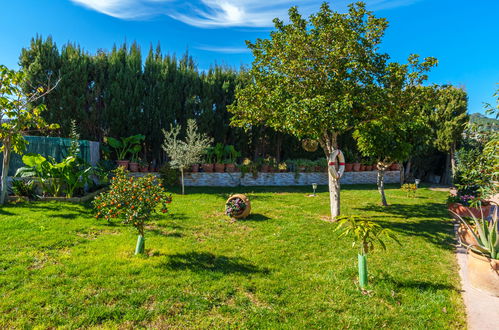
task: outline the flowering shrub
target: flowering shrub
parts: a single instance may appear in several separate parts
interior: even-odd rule
[[[226,204],[225,212],[227,216],[234,217],[241,214],[246,208],[246,203],[240,198],[234,198],[229,201]]]
[[[126,224],[131,224],[138,230],[140,235],[144,236],[144,223],[149,220],[151,214],[159,209],[164,213],[168,212],[167,204],[171,202],[171,196],[166,195],[166,190],[159,184],[155,182],[156,178],[152,175],[148,175],[144,177],[129,177],[128,172],[121,167],[119,167],[114,171],[115,177],[111,179],[110,190],[101,194],[95,198],[93,204],[96,210],[96,218],[103,218],[109,221],[113,219],[120,219]]]
[[[460,195],[459,193],[456,195],[450,195],[447,200],[448,204],[458,203],[463,205],[464,206],[470,206],[474,207],[480,200],[479,196],[467,195]]]
[[[410,197],[415,197],[417,190],[417,186],[416,184],[412,184],[408,183],[402,185],[401,188],[405,193],[406,191],[407,197],[412,196]]]

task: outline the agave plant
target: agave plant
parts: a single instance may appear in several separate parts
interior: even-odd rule
[[[476,240],[477,244],[468,246],[472,250],[477,253],[482,254],[489,258],[499,260],[499,231],[498,206],[496,203],[495,210],[490,219],[486,219],[483,215],[479,218],[472,214],[471,215],[476,228],[476,233],[467,220],[456,213],[451,211],[467,228],[470,233]]]

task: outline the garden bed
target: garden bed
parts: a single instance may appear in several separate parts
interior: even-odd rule
[[[107,189],[107,187],[104,187],[80,197],[69,197],[71,198],[63,197],[43,197],[43,196],[38,198],[37,201],[48,201],[46,202],[53,201],[63,202],[78,203],[84,203],[91,200],[96,196]],[[8,196],[8,200],[11,201],[17,201],[21,200],[28,201],[30,200],[26,197],[22,196],[14,196],[10,195],[12,196]]]

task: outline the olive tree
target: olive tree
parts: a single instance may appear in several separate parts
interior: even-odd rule
[[[57,128],[57,125],[48,125],[43,119],[41,115],[45,108],[43,104],[33,106],[38,100],[42,99],[48,94],[57,86],[58,80],[52,85],[49,79],[46,86],[32,86],[24,71],[19,71],[11,70],[0,64],[0,116],[2,123],[0,126],[0,139],[1,145],[0,150],[3,156],[2,164],[0,204],[5,204],[8,188],[7,180],[11,155],[11,151],[20,154],[25,150],[27,143],[23,136],[31,129],[53,128]],[[25,92],[26,89],[33,90],[33,92]]]
[[[182,194],[184,194],[184,170],[193,164],[199,163],[204,152],[210,145],[213,141],[213,139],[208,137],[204,134],[199,133],[195,119],[189,119],[187,122],[187,127],[185,136],[185,140],[181,140],[179,136],[182,129],[181,125],[173,126],[172,125],[169,131],[163,129],[164,137],[164,141],[162,147],[170,159],[170,167],[179,169],[181,173],[181,178]]]
[[[264,125],[279,131],[291,134],[299,138],[310,138],[318,140],[327,158],[338,148],[338,136],[354,128],[358,124],[378,118],[382,115],[386,115],[387,108],[380,106],[379,99],[383,97],[382,80],[386,72],[388,55],[379,52],[378,48],[387,27],[387,21],[383,18],[378,18],[365,9],[365,3],[350,4],[347,14],[332,11],[327,3],[323,4],[319,12],[305,20],[294,6],[289,11],[289,25],[278,19],[274,20],[275,28],[268,39],[257,39],[254,43],[246,42],[255,57],[248,74],[249,83],[236,91],[236,102],[227,109],[233,113],[232,125],[249,128],[255,125]],[[340,181],[329,173],[329,183],[331,215],[334,219],[340,212]]]

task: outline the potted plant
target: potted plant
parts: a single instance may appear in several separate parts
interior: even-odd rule
[[[345,164],[345,172],[351,172],[353,169],[353,165],[352,161],[354,156],[353,157],[353,153],[349,150],[351,149],[346,149],[343,151],[346,163]]]
[[[236,160],[240,155],[240,153],[235,149],[233,145],[229,145],[225,146],[225,156],[226,154],[225,166],[226,172],[230,173],[235,172],[236,166]]]
[[[202,164],[202,167],[203,171],[209,173],[213,172],[214,168],[213,160],[214,158],[214,148],[212,147],[210,147],[205,149],[205,163]]]
[[[149,165],[148,163],[144,161],[140,161],[139,164],[139,166],[140,172],[147,173],[149,170]]]
[[[214,169],[215,167],[215,172],[222,173],[223,173],[225,169],[225,165],[223,161],[223,159],[225,151],[223,144],[219,143],[217,143],[213,150],[213,151],[215,158],[215,162]]]
[[[470,223],[462,216],[454,212],[455,216],[463,225],[467,227],[468,231],[473,237],[475,242],[468,246],[468,274],[471,284],[476,288],[482,290],[499,297],[499,211],[496,206],[495,212],[489,221],[484,217],[478,217],[472,216],[475,226],[475,230],[472,228]]]
[[[191,172],[195,173],[199,172],[199,169],[200,165],[196,163],[197,164],[192,164],[191,167]]]
[[[491,208],[490,202],[482,200],[479,196],[473,195],[463,194],[459,191],[454,195],[450,195],[447,200],[448,207],[449,211],[453,214],[457,214],[463,217],[472,217],[470,216],[480,217],[483,215],[485,218],[489,216]]]
[[[392,163],[394,164],[391,164],[390,169],[392,171],[396,171],[400,170],[400,164],[396,163]]]
[[[357,172],[361,170],[361,164],[358,159],[359,159],[358,156],[354,156],[354,160],[352,166],[352,171]]]
[[[230,196],[226,202],[225,207],[225,214],[229,216],[232,220],[245,218],[250,215],[251,207],[250,200],[246,195],[242,194],[236,194],[231,196]]]
[[[141,147],[142,146],[138,145],[138,148],[134,148],[131,152],[132,153],[132,157],[130,162],[129,164],[129,168],[131,172],[139,172],[139,164],[138,153],[141,149]]]
[[[286,162],[282,162],[278,164],[278,171],[282,173],[285,172],[287,172],[288,168],[288,166]]]
[[[340,237],[347,236],[353,239],[353,243],[352,246],[358,246],[358,261],[359,283],[361,289],[365,289],[368,284],[367,254],[373,251],[376,245],[379,245],[384,250],[386,250],[386,246],[383,240],[385,237],[390,238],[400,245],[400,243],[393,232],[391,230],[384,228],[375,222],[366,219],[362,219],[355,217],[338,217],[338,225],[335,231],[340,231]]]
[[[171,202],[171,196],[167,196],[166,192],[162,185],[155,182],[156,178],[152,174],[142,177],[129,177],[127,171],[120,166],[114,171],[115,175],[111,180],[111,185],[109,190],[96,197],[93,203],[95,210],[95,218],[103,218],[110,222],[114,219],[120,219],[123,223],[132,225],[137,229],[139,234],[135,251],[135,255],[144,253],[145,241],[145,224],[156,210],[160,209],[163,214],[167,212],[167,204]]]
[[[145,135],[140,134],[135,135],[119,139],[120,140],[110,137],[104,138],[104,141],[115,150],[117,157],[117,164],[125,168],[128,168],[129,162],[127,158],[128,154],[134,154],[138,153],[141,149],[140,143],[145,139]]]

